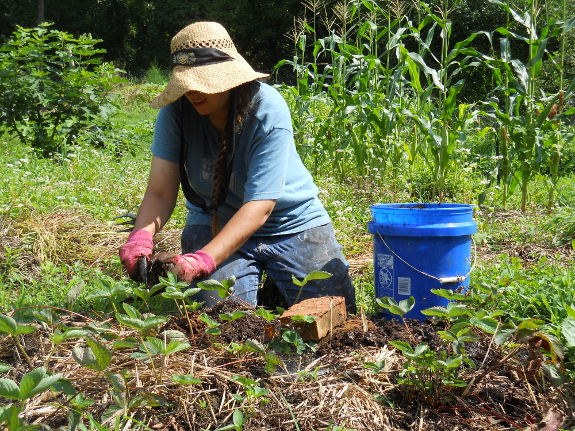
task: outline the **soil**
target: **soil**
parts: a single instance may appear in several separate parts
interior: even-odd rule
[[[572,383],[554,390],[539,369],[528,375],[530,346],[525,344],[509,359],[486,338],[465,345],[467,353],[478,369],[467,368],[460,377],[467,382],[475,381],[466,394],[466,388],[441,385],[436,390],[420,391],[398,381],[405,358],[390,345],[390,341],[403,341],[413,346],[426,342],[434,352],[445,351],[445,346],[437,332],[446,329],[430,321],[408,320],[405,325],[395,320],[368,319],[364,316],[350,316],[345,324],[303,354],[278,354],[280,361],[273,372],[266,372],[264,358],[259,353],[234,351],[233,347],[252,339],[262,344],[267,330],[275,325],[251,313],[235,321],[222,321],[218,315],[244,309],[237,302],[225,301],[204,312],[220,323],[221,336],[211,336],[205,333],[207,326],[200,318],[201,311],[191,312],[188,317],[172,316],[163,329],[182,331],[192,348],[168,358],[162,378],[156,380],[148,364],[130,357],[133,350],[115,352],[109,371],[126,375],[131,397],[147,393],[161,396],[165,404],[156,407],[140,406],[131,411],[132,416],[152,429],[173,430],[212,430],[232,423],[232,414],[241,404],[233,395],[245,395],[245,389],[233,376],[246,376],[270,392],[241,405],[247,419],[243,430],[326,430],[331,429],[378,430],[559,430],[559,425],[566,429],[572,419],[564,414],[572,409],[566,400]],[[97,402],[87,410],[99,419],[113,403],[106,390],[110,385],[107,379],[77,365],[69,353],[75,342],[60,346],[47,368],[66,377],[86,396],[94,398]],[[7,337],[0,342],[0,360],[13,366],[7,377],[19,381],[24,373],[43,364],[51,347],[48,329],[40,328],[34,333],[23,336],[23,345],[31,359],[31,364],[27,363]],[[36,400],[27,411],[28,422],[45,424],[57,429],[67,423],[65,409],[45,408]],[[179,386],[168,378],[174,374],[191,374],[203,381],[201,385]],[[42,403],[64,404],[66,395],[57,394],[41,398]],[[386,363],[378,374],[363,364]],[[90,322],[70,318],[66,326],[83,326]],[[541,425],[539,421],[555,419],[556,426]],[[135,334],[121,333],[112,330],[117,336],[126,337]],[[156,370],[161,368],[160,359],[156,358]]]

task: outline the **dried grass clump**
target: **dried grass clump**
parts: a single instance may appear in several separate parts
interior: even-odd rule
[[[104,224],[85,215],[72,212],[56,212],[43,216],[34,214],[29,218],[16,224],[15,229],[19,235],[25,238],[31,238],[32,252],[40,261],[50,261],[56,264],[69,263],[80,261],[88,265],[93,265],[103,259],[117,255],[117,250],[125,241],[127,233],[118,232],[113,226]]]
[[[21,247],[24,242],[28,243],[36,262],[50,261],[56,264],[72,264],[79,261],[90,267],[97,265],[104,259],[115,258],[118,254],[118,249],[125,243],[129,232],[122,232],[127,226],[119,226],[112,222],[104,223],[87,215],[73,212],[55,212],[47,215],[34,214],[26,220],[15,223],[11,228],[11,236]],[[156,247],[162,251],[179,252],[180,230],[163,230],[155,237]]]

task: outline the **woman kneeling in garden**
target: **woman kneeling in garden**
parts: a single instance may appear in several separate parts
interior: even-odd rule
[[[348,265],[337,241],[328,215],[318,198],[318,188],[296,152],[289,109],[277,90],[257,80],[268,76],[255,72],[237,51],[226,30],[216,22],[198,22],[185,27],[171,40],[172,75],[166,89],[153,100],[151,107],[159,108],[151,150],[153,155],[148,185],[132,232],[120,251],[120,258],[132,278],[138,278],[138,260],[143,256],[151,260],[154,234],[164,226],[173,212],[181,181],[188,211],[186,225],[181,237],[182,255],[162,253],[160,259],[173,265],[172,271],[182,280],[193,284],[205,278],[223,280],[235,276],[234,296],[256,306],[258,288],[263,270],[273,280],[289,306],[299,299],[331,295],[343,296],[350,311],[355,310],[355,294],[348,273]],[[301,280],[309,273],[318,270],[329,272],[333,276],[323,280],[310,280],[302,290],[292,282],[292,275]],[[202,290],[194,299],[211,307],[218,301],[211,292]]]

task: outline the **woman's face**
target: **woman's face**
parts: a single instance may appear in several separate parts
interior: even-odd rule
[[[225,119],[228,113],[230,97],[230,91],[222,92],[224,93],[207,94],[196,91],[189,91],[184,94],[200,115],[209,115],[211,119],[222,117]]]

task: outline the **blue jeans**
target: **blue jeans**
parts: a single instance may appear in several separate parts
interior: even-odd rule
[[[275,284],[289,306],[293,305],[299,293],[299,300],[323,296],[344,296],[349,313],[355,313],[355,292],[348,273],[348,264],[341,251],[341,245],[337,242],[331,223],[294,234],[271,236],[253,236],[237,251],[208,276],[209,279],[222,280],[235,276],[234,295],[251,305],[257,305],[257,294],[263,271]],[[211,228],[207,226],[187,225],[183,231],[181,240],[183,253],[192,253],[203,247],[212,240]],[[300,292],[300,287],[293,283],[292,275],[301,281],[311,272],[319,270],[333,274],[328,279],[308,281]],[[202,290],[192,299],[206,302],[205,306],[212,307],[221,300],[215,292]],[[194,281],[190,286],[196,286]]]

